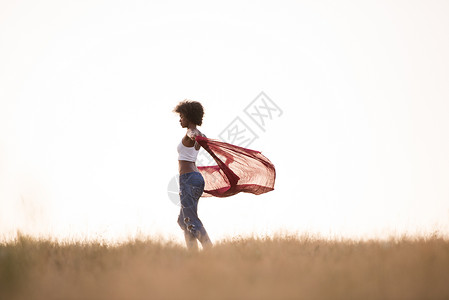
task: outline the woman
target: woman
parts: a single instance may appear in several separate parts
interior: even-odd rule
[[[205,182],[195,163],[200,147],[200,146],[195,140],[196,136],[206,137],[195,126],[201,126],[204,113],[203,107],[199,102],[195,101],[183,100],[175,107],[174,112],[178,113],[180,117],[180,124],[182,128],[187,128],[186,134],[182,139],[178,146],[179,180],[181,207],[180,213],[178,219],[178,223],[184,233],[186,244],[188,249],[197,250],[198,248],[197,239],[201,242],[203,249],[212,246],[210,239],[202,223],[197,214],[198,202],[204,190]]]

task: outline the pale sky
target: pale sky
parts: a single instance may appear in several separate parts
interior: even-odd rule
[[[212,240],[248,234],[270,234],[277,232],[317,233],[324,236],[371,237],[405,233],[425,234],[437,230],[449,235],[449,39],[449,2],[445,1],[149,1],[5,1],[0,2],[0,235],[2,239],[12,237],[17,230],[36,235],[60,238],[117,240],[138,234],[155,235],[181,240],[182,233],[176,222],[180,208],[170,201],[167,191],[170,180],[178,173],[176,147],[184,133],[172,108],[185,98],[201,102],[205,108],[203,124],[199,129],[211,138],[217,138],[237,116],[259,136],[248,148],[259,150],[274,163],[277,173],[275,190],[260,196],[241,194],[227,198],[204,198],[200,200],[199,214]],[[282,114],[268,121],[263,132],[243,111],[262,91],[282,110]]]

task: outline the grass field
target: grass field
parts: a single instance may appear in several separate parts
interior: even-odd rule
[[[308,236],[295,237],[283,236],[268,238],[245,238],[218,242],[212,249],[193,253],[187,251],[184,247],[165,241],[137,240],[113,246],[103,245],[99,243],[59,243],[19,236],[16,240],[0,245],[0,299],[449,299],[449,241],[438,236],[415,238],[394,238],[384,241],[327,240]]]

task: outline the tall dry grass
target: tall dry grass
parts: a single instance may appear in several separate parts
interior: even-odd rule
[[[174,243],[164,241],[138,240],[115,246],[109,246],[98,243],[59,243],[19,236],[16,241],[0,245],[0,299],[449,299],[449,241],[436,236],[425,238],[393,238],[387,241],[374,241],[329,240],[305,236],[300,237],[246,238],[219,242],[212,249],[193,253]]]

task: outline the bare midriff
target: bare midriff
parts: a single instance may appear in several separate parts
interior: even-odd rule
[[[198,168],[196,166],[195,162],[188,161],[182,160],[178,160],[179,164],[179,173],[180,175],[191,172],[199,172]]]

